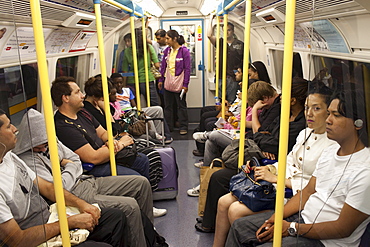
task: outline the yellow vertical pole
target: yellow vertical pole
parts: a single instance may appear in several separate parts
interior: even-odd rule
[[[40,80],[42,97],[42,102],[44,110],[44,114],[50,154],[50,158],[52,166],[53,179],[54,183],[55,194],[57,205],[57,209],[59,217],[60,230],[62,238],[62,242],[63,246],[68,247],[70,246],[69,232],[68,223],[66,215],[64,195],[62,180],[60,171],[60,167],[57,144],[55,136],[56,136],[50,89],[50,83],[47,72],[48,70],[46,57],[44,33],[43,34],[42,20],[39,0],[30,0],[30,5],[35,42],[37,59],[38,68]]]
[[[295,16],[296,0],[287,0],[286,3],[287,8],[286,9],[284,50],[283,73],[282,96],[282,107],[280,123],[279,154],[279,159],[277,191],[275,214],[275,219],[273,245],[275,247],[280,247],[282,242],[282,224],[284,207],[285,177],[286,162],[288,146],[289,130],[290,108],[291,89],[292,79],[293,52],[294,38]]]
[[[104,102],[105,116],[108,135],[108,143],[110,155],[110,159],[111,171],[112,176],[116,176],[117,174],[115,158],[113,134],[111,118],[110,110],[109,97],[109,93],[106,68],[106,64],[105,55],[103,35],[102,22],[101,17],[100,0],[94,0],[94,8],[96,19],[96,25],[98,41],[98,48],[100,60],[100,67],[102,79],[102,85]]]
[[[250,36],[251,22],[252,0],[245,0],[245,19],[244,42],[244,52],[243,57],[244,62],[243,67],[242,100],[241,116],[240,125],[240,132],[239,149],[238,166],[240,169],[244,162],[244,144],[245,140],[246,118],[247,101],[248,79],[248,72],[247,74],[248,68],[249,55],[250,45]]]
[[[142,30],[143,38],[144,56],[144,66],[145,70],[146,86],[147,97],[146,102],[147,100],[147,107],[150,107],[150,90],[149,79],[148,60],[148,50],[150,53],[149,49],[146,49],[147,45],[147,41],[145,23],[145,19],[143,16],[142,21]],[[149,57],[151,58],[150,55],[149,53]],[[151,62],[151,59],[150,60]]]
[[[138,65],[137,53],[136,36],[135,29],[134,16],[135,15],[131,14],[130,19],[130,24],[132,40],[132,53],[134,69],[134,76],[136,93],[136,97],[137,109],[140,110],[141,110],[140,90],[139,85]]]
[[[222,101],[221,110],[222,118],[225,119],[225,112],[226,106],[225,108],[226,96],[226,87],[227,87],[226,83],[227,77],[226,78],[227,66],[227,50],[228,46],[227,41],[227,33],[228,25],[227,27],[228,19],[228,14],[226,13],[224,14],[223,37],[223,54],[222,77]],[[228,102],[231,103],[233,102]]]
[[[218,14],[216,18],[217,19],[216,34],[216,70],[216,96],[219,100],[220,96],[219,89],[219,85],[220,75],[219,77],[220,71],[220,17]]]

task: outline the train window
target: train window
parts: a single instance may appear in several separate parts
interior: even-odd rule
[[[7,113],[11,118],[11,120],[15,125],[19,123],[23,115],[25,108],[30,107],[37,108],[38,70],[37,63],[32,63],[19,66],[14,66],[0,69],[0,108],[7,112]]]
[[[282,88],[282,83],[283,65],[283,60],[284,52],[280,50],[271,50],[272,57],[273,71],[272,75],[276,75],[274,81],[271,77],[272,80],[272,84],[277,88],[275,89],[281,90]]]
[[[61,58],[57,60],[56,69],[56,77],[63,76],[69,76],[75,78],[80,87],[84,85],[82,84],[87,80],[89,73],[89,66],[88,68],[90,55],[88,53],[87,55],[83,55],[64,58]]]
[[[176,30],[179,34],[183,36],[185,40],[185,45],[188,49],[190,51],[191,61],[191,76],[196,76],[195,59],[195,50],[196,52],[195,45],[195,25],[171,25],[170,28],[172,30]]]
[[[275,85],[277,89],[281,90],[282,86],[283,63],[283,60],[284,52],[279,50],[271,50],[273,60],[274,74],[276,76],[275,81]],[[303,71],[301,57],[299,53],[293,53],[293,62],[292,77],[298,77],[303,78]]]
[[[357,89],[364,90],[366,85],[370,85],[369,76],[370,63],[366,63],[342,59],[333,58],[317,56],[313,56],[314,72],[315,74],[314,79],[320,80],[327,86],[335,90],[345,90],[349,83]]]
[[[364,92],[363,98],[364,96],[367,106],[370,102],[370,91],[369,87],[370,83],[370,63],[343,59],[326,57],[320,56],[312,56],[313,66],[313,75],[311,80],[317,80],[321,81],[324,85],[330,88],[335,92],[342,91],[348,93],[352,91]],[[368,120],[365,122],[369,122],[369,112],[366,112],[364,117]],[[367,141],[370,140],[369,134],[367,134]],[[357,104],[355,99],[352,103]],[[362,138],[366,138],[366,133]]]

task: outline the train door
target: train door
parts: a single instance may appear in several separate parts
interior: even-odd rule
[[[170,30],[170,29],[178,31],[179,34],[184,36],[185,40],[185,46],[187,46],[190,52],[191,56],[191,74],[189,88],[189,92],[187,97],[187,101],[188,107],[200,107],[204,106],[205,102],[205,98],[204,71],[204,53],[203,49],[205,42],[204,30],[203,23],[202,19],[179,19],[175,20],[161,20],[161,27],[165,30]]]

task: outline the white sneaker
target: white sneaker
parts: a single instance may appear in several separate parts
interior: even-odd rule
[[[155,133],[155,135],[156,139],[162,141],[164,137],[161,135],[157,133]]]
[[[173,142],[173,138],[171,137],[170,139],[166,139],[165,142],[165,144],[171,144]]]
[[[200,192],[200,185],[197,186],[193,188],[188,190],[187,193],[189,196],[198,197]]]
[[[202,160],[198,161],[200,162],[194,163],[194,165],[195,167],[200,168],[204,165],[204,161]]]
[[[193,135],[193,139],[198,142],[203,143],[205,143],[207,139],[206,133],[208,132],[195,132]]]
[[[155,217],[159,217],[163,216],[167,214],[167,210],[165,209],[160,209],[153,207],[153,216]]]

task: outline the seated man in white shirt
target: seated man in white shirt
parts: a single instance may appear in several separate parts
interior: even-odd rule
[[[361,94],[354,91],[338,94],[334,97],[328,109],[329,115],[326,121],[328,138],[336,141],[339,145],[333,145],[324,150],[316,165],[316,169],[307,186],[293,197],[284,207],[284,216],[282,234],[282,246],[358,246],[366,227],[370,221],[370,205],[367,200],[370,196],[370,160],[370,152],[367,146],[366,118],[365,103]],[[257,245],[268,246],[272,245],[271,241],[274,233],[274,223],[275,215],[271,212],[248,216],[235,221],[230,230],[226,244],[227,247],[242,246],[253,246]]]
[[[141,212],[148,218],[144,220],[153,222],[153,212],[152,191],[149,182],[145,177],[135,175],[127,176],[109,176],[96,178],[90,175],[82,175],[83,170],[81,162],[78,155],[57,140],[58,149],[63,187],[70,192],[82,199],[90,203],[96,203],[102,208],[116,208],[121,210],[126,215],[129,234],[129,245],[140,247],[146,245]],[[39,176],[49,182],[53,183],[50,157],[44,117],[41,113],[31,108],[23,117],[18,129],[19,129],[18,140],[13,151],[16,154],[25,162],[27,166]]]
[[[0,109],[0,181],[1,185],[0,190],[0,246],[20,246],[35,247],[55,236],[60,234],[60,229],[59,222],[46,224],[50,214],[47,204],[40,194],[44,196],[50,200],[55,201],[54,185],[39,177],[20,159],[11,151],[15,146],[17,139],[16,135],[17,129],[10,121],[3,110]],[[126,224],[126,218],[121,210],[108,208],[104,209],[100,212],[98,208],[82,200],[65,190],[64,194],[66,205],[77,207],[81,213],[67,218],[69,229],[86,229],[91,231],[87,241],[79,245],[89,247],[126,246],[127,232],[125,232]]]

